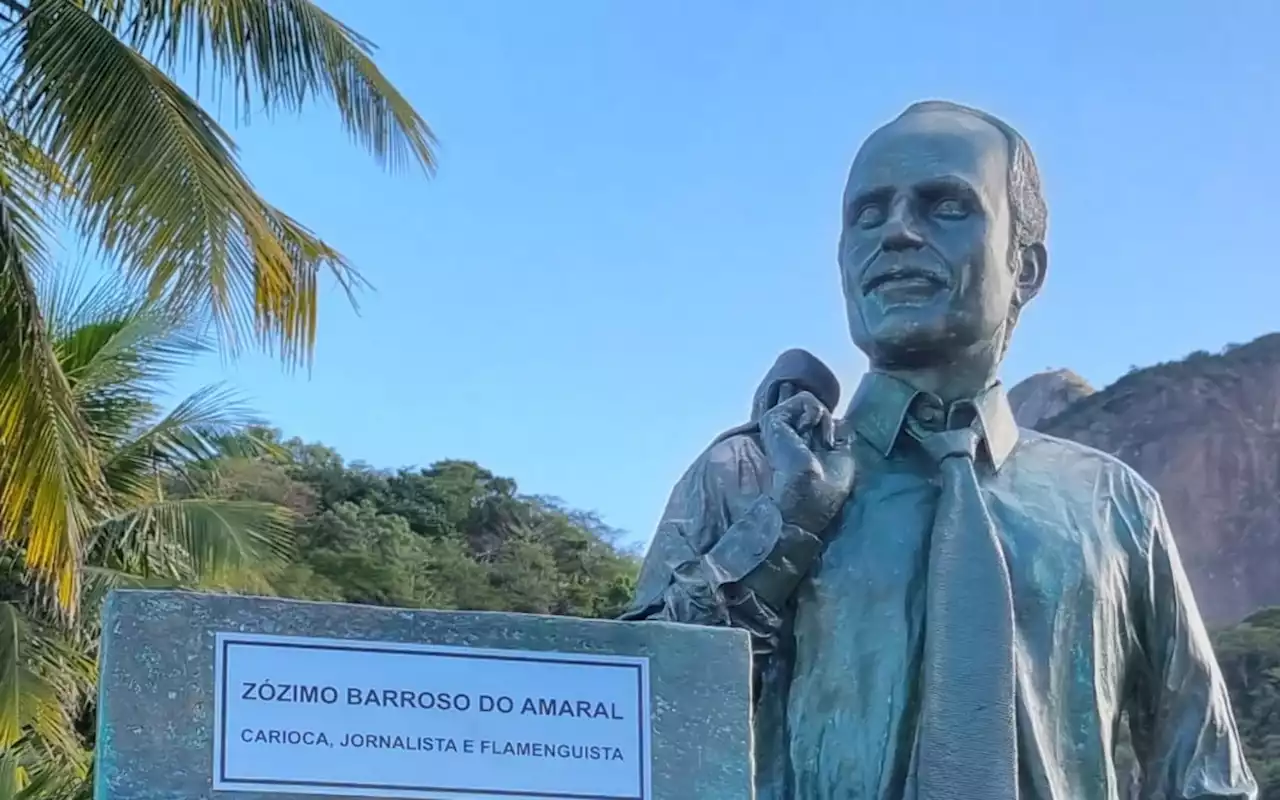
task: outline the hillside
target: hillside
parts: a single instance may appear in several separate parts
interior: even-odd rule
[[[1216,355],[1201,351],[1183,359],[1133,371],[1105,389],[1076,398],[1060,412],[1033,424],[1040,431],[1086,444],[1116,455],[1139,471],[1161,494],[1202,612],[1211,623],[1233,623],[1266,606],[1280,605],[1280,334],[1270,334],[1245,345],[1231,346]],[[1032,395],[1027,383],[1050,384],[1044,374],[1030,378],[1011,390],[1011,395]]]

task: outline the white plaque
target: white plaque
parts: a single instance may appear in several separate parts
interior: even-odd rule
[[[498,650],[219,632],[216,638],[213,790],[313,794],[340,797],[419,798],[423,800],[525,800],[555,798],[583,800],[650,800],[649,659],[634,657]]]

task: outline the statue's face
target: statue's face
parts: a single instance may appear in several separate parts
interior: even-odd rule
[[[878,366],[936,364],[979,343],[999,337],[1016,291],[1017,270],[1011,268],[1011,222],[1008,198],[1008,143],[999,130],[979,118],[953,110],[914,112],[874,133],[854,160],[846,190],[839,258],[851,334],[856,345]]]

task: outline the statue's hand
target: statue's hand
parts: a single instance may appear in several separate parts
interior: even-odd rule
[[[784,521],[817,535],[824,533],[852,491],[854,472],[853,452],[850,443],[837,441],[834,421],[829,410],[809,392],[800,392],[765,412],[760,421],[761,443],[773,473],[770,495],[778,506]]]

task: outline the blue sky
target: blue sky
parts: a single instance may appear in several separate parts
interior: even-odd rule
[[[1041,166],[1050,208],[1050,271],[1045,291],[1024,316],[1003,376],[1011,383],[1042,368],[1067,366],[1103,386],[1130,368],[1247,340],[1280,327],[1280,264],[1271,248],[1277,233],[1280,4],[955,2],[571,1],[324,0],[323,6],[379,44],[379,63],[429,120],[441,140],[437,178],[388,177],[347,141],[328,109],[236,130],[248,172],[268,197],[343,249],[375,285],[356,316],[333,291],[324,302],[314,373],[290,376],[266,358],[250,357],[227,369],[213,360],[184,375],[181,390],[214,380],[231,380],[285,433],[332,445],[350,459],[391,467],[464,457],[517,480],[525,491],[557,495],[573,506],[593,509],[640,541],[647,539],[673,482],[714,434],[744,419],[757,381],[781,349],[804,346],[834,365],[848,394],[866,364],[848,341],[834,262],[840,190],[860,139],[914,100],[936,97],[974,104],[1005,117],[1029,138]]]

